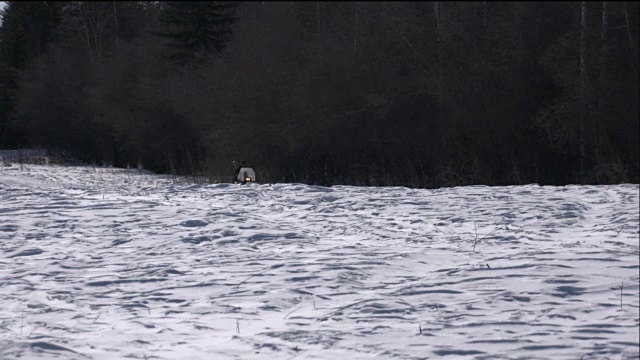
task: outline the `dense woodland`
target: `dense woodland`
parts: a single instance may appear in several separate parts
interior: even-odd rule
[[[84,162],[117,166],[140,166],[157,172],[190,175],[200,179],[225,180],[234,172],[232,160],[245,160],[255,168],[261,182],[295,182],[323,185],[407,186],[424,188],[478,184],[603,184],[639,181],[639,2],[82,2],[12,1],[4,8],[0,30],[0,149],[37,148],[69,152]]]

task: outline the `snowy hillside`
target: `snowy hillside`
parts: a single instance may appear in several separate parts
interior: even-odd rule
[[[170,177],[109,168],[16,165],[0,167],[0,359],[8,359],[458,359],[637,359],[639,355],[639,185],[542,187],[537,185],[502,187],[477,186],[428,190],[337,186],[329,188],[297,184],[201,185],[174,182]]]

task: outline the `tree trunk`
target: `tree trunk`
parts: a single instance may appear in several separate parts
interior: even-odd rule
[[[357,48],[357,44],[358,26],[358,12],[359,2],[355,2],[354,18],[354,22],[353,41],[353,51],[355,52]]]
[[[634,43],[632,32],[630,26],[628,10],[628,2],[625,1],[624,5],[625,15],[625,19],[627,31],[628,39],[629,41],[632,64],[632,66],[635,71],[635,76],[638,77],[638,67],[637,52],[635,48],[636,46],[635,41]]]
[[[441,2],[437,1],[434,4],[434,13],[436,21],[436,35],[438,58],[439,62],[438,75],[438,101],[439,105],[442,105],[443,99],[443,56],[442,52],[441,29]]]
[[[605,69],[607,52],[607,38],[608,16],[607,2],[602,0],[602,12],[601,23],[600,42],[601,40],[600,49],[599,73],[598,75],[599,81],[598,106],[598,110],[602,110],[602,90],[604,85],[604,81],[606,73]]]
[[[586,171],[586,160],[585,129],[585,124],[589,115],[588,108],[588,84],[586,59],[587,43],[586,39],[587,33],[587,2],[582,0],[581,5],[580,41],[579,54],[579,69],[580,73],[579,78],[579,138],[580,164],[580,171],[579,178],[580,182],[584,182]]]
[[[115,49],[117,52],[118,48],[119,39],[118,32],[118,21],[117,6],[117,2],[113,0],[114,21],[115,29]]]
[[[482,4],[483,27],[483,32],[482,36],[483,44],[483,54],[487,55],[484,53],[486,49],[487,29],[487,20],[488,6],[487,1],[483,1]]]
[[[597,104],[599,116],[593,121],[598,121],[601,117],[602,108],[606,77],[607,59],[608,52],[607,50],[608,42],[607,44],[608,12],[607,1],[602,1],[601,19],[600,46],[600,55],[598,73]],[[596,123],[592,128],[592,132],[594,151],[594,156],[596,160],[600,158],[600,147],[598,139],[598,134],[596,130]]]
[[[317,27],[316,31],[319,35],[321,23],[320,22],[320,3],[318,0],[316,3],[316,23]]]

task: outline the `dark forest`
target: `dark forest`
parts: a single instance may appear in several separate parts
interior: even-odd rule
[[[53,152],[65,152],[86,163],[122,167],[141,166],[154,172],[189,176],[206,181],[226,181],[234,170],[232,161],[246,160],[258,172],[258,182],[295,182],[318,185],[401,186],[425,188],[471,185],[545,185],[639,183],[639,2],[80,2],[9,1],[3,10],[0,31],[0,149],[40,148]]]

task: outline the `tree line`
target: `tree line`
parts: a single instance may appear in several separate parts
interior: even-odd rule
[[[478,184],[492,185],[545,184],[606,184],[639,181],[639,87],[638,58],[639,2],[262,2],[64,2],[10,1],[2,12],[0,31],[0,148],[10,149],[32,147],[68,151],[82,161],[117,166],[141,166],[157,172],[195,176],[213,181],[230,178],[233,161],[247,160],[263,182],[297,182],[322,185],[406,186],[424,188]]]

